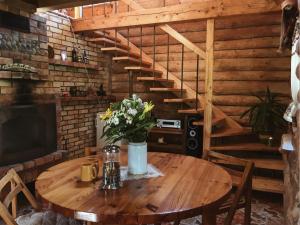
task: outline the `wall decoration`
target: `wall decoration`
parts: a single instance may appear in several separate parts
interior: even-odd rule
[[[65,51],[61,51],[61,57],[62,61],[66,61],[67,59],[67,52]]]
[[[20,72],[35,73],[37,72],[36,68],[35,68],[31,66],[19,63],[15,63],[11,64],[6,64],[0,65],[0,71],[5,71]]]
[[[35,40],[29,40],[22,38],[18,32],[13,32],[15,33],[11,34],[0,33],[0,50],[14,51],[29,54],[41,54],[40,43],[39,41]]]
[[[78,62],[78,57],[77,52],[75,48],[75,46],[72,51],[72,62]]]
[[[48,57],[49,59],[53,59],[55,54],[54,51],[53,47],[49,45],[48,46]]]

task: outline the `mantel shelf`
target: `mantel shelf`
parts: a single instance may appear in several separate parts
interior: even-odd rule
[[[93,101],[98,100],[96,101],[101,100],[99,101],[106,100],[114,101],[116,100],[115,96],[109,95],[107,96],[94,96],[78,97],[69,96],[65,97],[60,97],[60,99],[62,102],[77,101]]]
[[[49,64],[54,65],[61,65],[70,67],[85,68],[89,69],[98,70],[98,65],[94,65],[82,63],[76,62],[65,61],[54,59],[49,59]]]
[[[43,76],[36,73],[17,72],[7,71],[0,71],[0,79],[13,80],[20,80],[37,81],[48,81],[48,77],[47,76]]]

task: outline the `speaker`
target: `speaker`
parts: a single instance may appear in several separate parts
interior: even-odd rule
[[[201,126],[197,126],[193,125],[193,122],[201,120],[204,118],[200,115],[192,115],[190,116],[186,116],[185,119],[185,146],[186,154],[192,156],[198,157],[202,157],[203,137],[203,127]]]

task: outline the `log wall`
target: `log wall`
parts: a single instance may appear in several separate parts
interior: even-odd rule
[[[290,53],[278,53],[278,49],[280,30],[280,13],[269,14],[252,16],[242,16],[218,19],[216,20],[215,43],[215,56],[213,94],[214,104],[218,106],[227,114],[245,126],[248,126],[247,119],[240,120],[240,115],[250,106],[257,101],[251,94],[263,91],[268,87],[274,92],[280,93],[284,102],[288,102],[290,95],[289,75],[290,73]],[[189,23],[172,24],[172,27],[203,49],[205,48],[206,26],[206,21],[194,21]],[[195,89],[196,73],[196,55],[187,49],[185,49],[184,56],[184,79],[186,83]],[[167,67],[167,34],[158,28],[156,30],[156,61]],[[174,39],[170,37],[170,71],[180,77],[181,67],[181,45]],[[143,38],[142,49],[149,55],[153,56],[153,27],[145,27],[142,34]],[[124,36],[129,37],[130,41],[140,47],[140,28],[130,28],[128,36],[128,30],[124,29],[120,31]],[[204,88],[204,68],[205,64],[202,60],[200,63],[200,73],[199,92],[203,94]],[[138,87],[142,93],[146,87],[140,84]],[[119,92],[122,86],[121,84],[115,92]]]

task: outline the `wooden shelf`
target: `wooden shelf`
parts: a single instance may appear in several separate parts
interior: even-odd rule
[[[39,81],[48,81],[48,77],[46,76],[42,76],[36,73],[19,72],[5,71],[0,71],[0,79],[17,80],[22,80]]]
[[[152,149],[151,150],[160,152],[158,151],[164,150],[166,152],[179,152],[183,153],[184,149],[184,146],[183,145],[171,144],[163,144],[151,142],[149,144],[148,142],[148,147]]]
[[[108,95],[110,96],[94,96],[78,97],[69,96],[67,97],[60,97],[60,99],[62,102],[77,101],[86,101],[103,100],[107,100],[114,101],[116,100],[115,96],[114,96]]]
[[[81,68],[85,68],[89,69],[98,70],[98,65],[94,65],[82,63],[76,62],[65,61],[53,59],[49,59],[49,64],[54,65],[61,65],[71,67]]]
[[[181,129],[173,128],[163,128],[155,127],[151,129],[150,132],[150,133],[154,133],[169,134],[181,135],[185,132]]]

